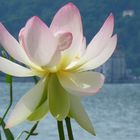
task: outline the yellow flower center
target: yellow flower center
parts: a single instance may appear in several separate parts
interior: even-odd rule
[[[34,73],[35,71],[36,75],[40,76],[38,77],[48,76],[49,73],[57,73],[55,74],[61,73],[73,71],[77,71],[75,70],[81,65],[77,65],[77,62],[81,59],[79,55],[77,55],[72,61],[70,60],[71,58],[67,56],[62,56],[61,60],[60,61],[57,65],[51,67],[47,66],[43,66],[43,67],[37,65],[33,63],[30,64],[31,67]]]

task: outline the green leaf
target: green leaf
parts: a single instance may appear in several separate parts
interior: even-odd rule
[[[29,132],[26,138],[24,139],[27,140],[31,137],[29,136],[33,136],[32,135],[36,129],[39,123],[39,121],[37,121],[33,126]]]
[[[5,124],[3,120],[2,119],[1,117],[0,120],[0,121],[5,135],[7,140],[14,140],[14,137],[11,131],[9,130],[11,129],[5,129]]]
[[[12,83],[12,76],[7,74],[6,75],[5,82],[8,83]]]
[[[12,76],[7,74],[6,73],[5,82],[8,83],[12,83]],[[11,57],[8,59],[12,61],[15,60]],[[6,57],[5,56],[5,58],[6,58]]]
[[[1,134],[1,130],[0,133],[0,140],[2,140]]]
[[[69,95],[70,99],[70,114],[69,112],[70,117],[74,118],[80,126],[93,135],[96,135],[95,131],[92,125],[92,123],[89,118],[88,115],[85,110],[81,102],[80,97],[72,95]]]
[[[59,82],[59,81],[56,75],[54,74],[52,74],[49,79],[48,88],[48,95],[49,107],[50,111],[55,118],[60,121],[66,118],[69,112],[70,104],[68,93],[66,92]]]

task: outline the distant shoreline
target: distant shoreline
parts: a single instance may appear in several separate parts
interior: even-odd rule
[[[31,77],[24,78],[18,77],[14,77],[12,78],[14,82],[34,82],[33,78]],[[5,82],[5,77],[0,77],[0,82]]]
[[[108,82],[104,82],[107,84],[139,84],[140,82],[140,80],[124,80],[122,81]],[[34,82],[33,78],[31,77],[23,78],[19,77],[21,78],[17,77],[13,77],[13,82]],[[3,77],[0,77],[0,82],[5,82],[5,77],[1,76]]]

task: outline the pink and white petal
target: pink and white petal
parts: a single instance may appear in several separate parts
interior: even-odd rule
[[[70,56],[68,57],[74,57],[77,53],[78,49],[79,50],[78,46],[79,48],[83,39],[83,35],[82,26],[81,18],[79,10],[74,4],[70,3],[68,3],[59,10],[54,17],[54,18],[50,26],[51,31],[55,34],[59,33],[60,32],[68,32],[72,33],[73,39],[72,43],[69,49],[65,50],[64,53],[65,54]]]
[[[53,35],[50,30],[47,26],[42,20],[35,16],[28,20],[28,21],[25,27],[21,32],[19,36],[19,38],[27,54],[32,61],[36,64],[40,66],[44,66],[48,64],[51,60],[55,53],[57,49],[57,40]]]
[[[36,75],[35,74],[32,70],[22,66],[11,61],[9,61],[9,60],[2,57],[0,57],[0,71],[1,71],[7,74],[18,77],[28,77]]]
[[[59,80],[61,84],[65,90],[72,94],[83,96],[95,95],[101,88],[103,86],[104,82],[104,77],[101,73],[95,72],[81,72],[77,73],[68,73],[57,76],[59,77]]]
[[[117,43],[117,35],[114,35],[108,42],[106,47],[105,48],[98,56],[93,59],[92,59],[83,65],[77,70],[81,71],[85,71],[90,70],[97,68],[103,64],[110,58],[114,51],[116,47]]]
[[[35,86],[22,97],[15,107],[11,113],[9,118],[6,124],[6,128],[10,128],[22,122],[28,118],[33,112],[39,103],[42,97],[45,84],[45,79],[41,79]]]
[[[28,64],[29,59],[28,58],[24,50],[13,36],[8,32],[4,26],[4,24],[3,26],[0,22],[0,43],[3,48],[8,52],[8,54],[18,61],[24,63],[24,64]]]
[[[105,48],[107,43],[108,43],[108,41],[112,35],[113,34],[114,22],[114,18],[112,14],[110,14],[108,18],[107,18],[105,22],[99,31],[92,40],[89,44],[87,48],[84,56],[83,59],[87,61],[91,59],[92,58],[96,58],[94,57],[98,56],[99,53],[101,53],[101,51]]]
[[[57,51],[55,53],[55,55],[54,55],[49,63],[49,64],[46,65],[47,68],[52,67],[50,68],[54,67],[57,67],[58,65],[58,63],[59,65],[61,60],[62,54],[62,53],[64,50],[69,48],[72,42],[72,34],[68,32],[64,33],[60,33],[56,35],[56,37],[58,41],[57,47]]]

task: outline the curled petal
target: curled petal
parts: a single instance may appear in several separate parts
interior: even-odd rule
[[[106,45],[111,37],[113,32],[114,24],[114,18],[112,14],[110,14],[108,18],[107,18],[105,22],[98,33],[95,36],[92,40],[87,47],[85,54],[83,58],[83,59],[87,61],[88,60],[95,58],[99,54],[103,51],[106,46]]]
[[[28,118],[33,112],[35,108],[36,108],[39,103],[43,93],[45,83],[45,79],[43,79],[39,81],[36,86],[35,86],[22,97],[15,107],[13,111],[12,111],[10,116],[6,124],[6,128],[10,128],[22,122]]]
[[[58,38],[58,46],[57,47],[59,51],[62,51],[70,47],[70,46],[72,42],[72,34],[69,32],[65,32],[67,33],[60,33],[55,36]]]
[[[61,56],[61,51],[63,51],[69,48],[72,42],[72,34],[68,32],[65,33],[58,33],[55,35],[57,39],[58,44],[57,45],[57,50],[55,54],[52,58],[49,64],[46,65],[47,68],[55,66],[56,68],[59,63],[60,63],[62,55]]]
[[[104,76],[101,74],[97,72],[82,72],[78,73],[72,73],[66,74],[68,73],[62,74],[59,75],[59,80],[64,89],[70,93],[75,95],[86,96],[91,95],[95,95],[100,89],[103,85],[104,81]]]
[[[83,65],[77,70],[81,71],[85,71],[94,69],[102,65],[103,64],[110,58],[114,51],[116,47],[117,41],[117,35],[114,35],[108,42],[106,45],[105,49],[96,57],[93,59],[92,59]]]
[[[39,65],[40,66],[44,66],[48,64],[51,60],[55,53],[57,49],[57,41],[55,37],[53,35],[50,30],[45,23],[38,18],[38,17],[35,16],[28,20],[28,21],[24,29],[23,28],[20,34],[19,33],[19,38],[27,54],[33,62]]]
[[[22,66],[11,61],[9,61],[9,60],[2,57],[0,57],[0,71],[4,72],[5,73],[13,76],[22,77],[28,77],[36,75],[35,74],[32,70]]]
[[[0,23],[0,43],[1,45],[9,54],[11,56],[18,61],[24,63],[24,64],[28,64],[29,62],[29,60],[24,50],[12,35],[8,32],[4,26]]]

